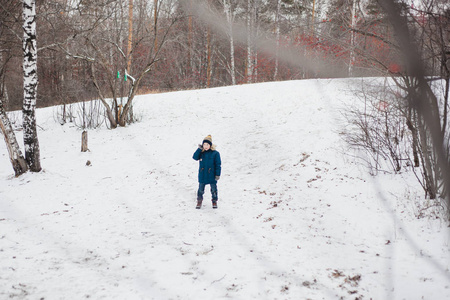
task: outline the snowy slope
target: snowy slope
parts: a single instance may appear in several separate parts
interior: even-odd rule
[[[43,172],[14,178],[4,143],[0,143],[0,299],[340,299],[446,299],[450,298],[449,251],[449,231],[443,219],[416,219],[417,203],[423,195],[412,175],[370,177],[359,163],[349,155],[340,137],[340,104],[354,100],[349,87],[360,84],[358,80],[311,80],[259,84],[141,96],[135,101],[135,111],[142,120],[128,127],[114,130],[101,129],[89,131],[89,153],[80,153],[81,132],[72,125],[61,126],[54,121],[55,108],[38,110],[39,135]],[[219,190],[219,209],[213,210],[208,200],[200,211],[195,209],[198,163],[191,158],[197,146],[208,133],[212,135],[223,162]]]

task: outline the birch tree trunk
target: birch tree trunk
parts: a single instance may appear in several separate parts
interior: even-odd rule
[[[234,41],[233,32],[234,14],[232,10],[230,1],[228,0],[223,0],[224,10],[228,23],[229,34],[230,42],[230,66],[231,64],[230,72],[232,83],[232,85],[236,85],[236,79],[235,58],[235,54]]]
[[[252,62],[253,72],[252,70],[253,75],[252,82],[254,83],[258,81],[258,53],[256,45],[256,42],[258,39],[260,27],[259,20],[259,8],[260,2],[257,2],[254,0],[253,14],[253,19],[252,46]]]
[[[350,58],[348,72],[349,76],[352,77],[353,75],[355,59],[355,55],[354,51],[355,45],[355,32],[354,30],[356,26],[356,16],[357,0],[353,0],[352,6],[351,17],[351,43]]]
[[[26,172],[27,172],[28,168],[27,164],[23,156],[18,143],[14,132],[8,117],[3,106],[3,101],[5,93],[3,82],[3,78],[1,78],[0,87],[0,128],[4,138],[8,152],[11,163],[15,173],[16,177]],[[1,59],[1,52],[0,54],[0,61]]]
[[[246,71],[247,83],[251,83],[252,82],[253,72],[253,65],[252,50],[252,46],[253,40],[252,42],[253,32],[253,0],[248,0],[247,5],[247,66]]]
[[[311,19],[311,33],[314,37],[315,31],[315,23],[314,25],[315,19],[315,6],[316,2],[317,1],[313,0],[312,12]]]
[[[281,0],[277,0],[276,14],[275,25],[276,42],[275,63],[273,79],[274,80],[276,81],[278,76],[279,58],[280,38],[280,16],[281,4]]]
[[[24,58],[23,62],[24,80],[23,118],[23,134],[25,150],[25,158],[31,172],[37,172],[41,171],[39,142],[38,141],[36,126],[36,118],[35,114],[37,90],[38,81],[37,74],[37,57],[36,24],[36,5],[35,0],[23,0],[23,15],[24,23],[23,28],[24,32],[23,41],[23,50]]]
[[[207,66],[206,75],[207,73],[206,87],[208,88],[210,87],[212,71],[212,47],[211,42],[212,44],[211,37],[211,31],[208,25],[207,32]]]

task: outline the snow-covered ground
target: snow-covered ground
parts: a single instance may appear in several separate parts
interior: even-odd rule
[[[135,112],[142,120],[125,128],[110,130],[104,128],[89,131],[89,152],[81,153],[81,131],[71,124],[62,126],[55,122],[55,108],[42,109],[37,112],[43,171],[37,174],[28,173],[18,178],[14,177],[4,143],[0,143],[0,299],[366,299],[450,299],[450,240],[448,224],[440,218],[415,218],[422,193],[412,173],[371,177],[345,147],[340,135],[341,104],[353,100],[349,88],[360,80],[308,80],[248,85],[141,96],[135,100]],[[208,200],[201,210],[195,210],[198,163],[191,158],[197,146],[210,133],[222,158],[222,174],[219,184],[219,209],[213,210]],[[21,144],[21,132],[16,133]],[[207,186],[206,199],[210,196]]]

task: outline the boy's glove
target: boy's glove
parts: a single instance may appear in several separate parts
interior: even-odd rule
[[[218,181],[220,178],[220,176],[215,176],[215,180]]]
[[[199,144],[198,143],[198,148],[201,149],[203,149],[203,145]]]

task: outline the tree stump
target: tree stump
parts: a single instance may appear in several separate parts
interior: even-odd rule
[[[82,133],[82,139],[81,152],[84,152],[89,151],[88,146],[88,133],[85,129]]]

